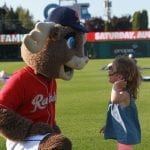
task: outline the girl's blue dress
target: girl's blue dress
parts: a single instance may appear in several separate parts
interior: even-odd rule
[[[137,144],[141,142],[141,130],[139,122],[137,108],[135,104],[135,100],[131,99],[130,102],[129,106],[125,107],[121,106],[118,104],[112,104],[110,101],[108,108],[106,123],[106,125],[104,133],[104,138],[107,139],[116,139],[119,143],[126,144]]]

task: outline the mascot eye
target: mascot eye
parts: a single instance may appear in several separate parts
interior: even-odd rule
[[[66,40],[70,38],[71,37],[75,37],[75,32],[69,32],[71,33],[67,33],[64,37]]]
[[[72,36],[73,37],[69,37],[67,40],[67,45],[69,49],[73,48],[75,42],[75,38]]]

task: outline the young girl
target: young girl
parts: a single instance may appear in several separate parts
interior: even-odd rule
[[[140,73],[136,64],[132,59],[125,56],[120,56],[122,57],[117,57],[112,63],[112,64],[109,68],[108,74],[109,82],[112,83],[111,99],[108,108],[106,123],[105,127],[104,127],[99,131],[104,133],[104,138],[107,139],[116,139],[118,143],[118,150],[133,150],[133,144],[137,144],[141,142],[141,131],[139,122],[137,109],[135,103],[135,99],[137,98],[138,90],[141,78],[141,77]]]

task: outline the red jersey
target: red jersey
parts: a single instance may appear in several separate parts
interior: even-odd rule
[[[14,110],[16,113],[20,114],[20,115],[32,120],[34,122],[42,122],[49,123],[52,127],[55,121],[55,112],[56,92],[56,82],[55,80],[51,80],[49,81],[48,79],[41,75],[35,75],[33,70],[29,67],[25,67],[13,74],[10,78],[5,84],[3,88],[0,91],[0,107],[2,108],[6,108]]]

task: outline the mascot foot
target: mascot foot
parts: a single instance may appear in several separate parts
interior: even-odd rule
[[[39,150],[72,150],[72,146],[71,141],[67,138],[60,134],[55,134],[57,135],[48,136],[43,139],[43,142],[42,140],[39,146]]]

